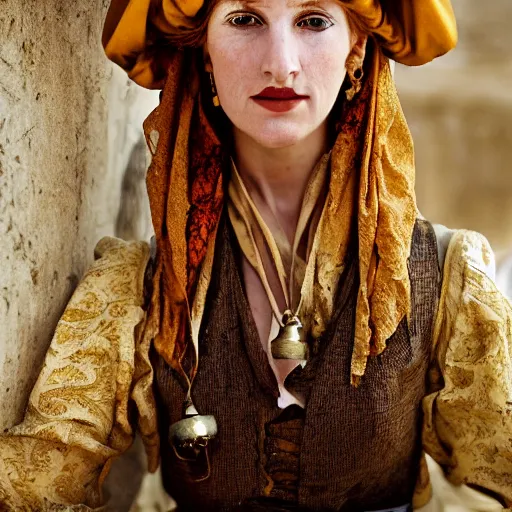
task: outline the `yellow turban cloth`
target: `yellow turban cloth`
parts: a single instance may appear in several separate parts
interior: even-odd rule
[[[195,17],[206,2],[202,0],[112,0],[105,22],[103,34],[103,43],[107,56],[114,62],[126,70],[130,78],[143,87],[161,89],[167,73],[168,63],[165,56],[155,46],[167,36],[174,36],[195,26]],[[428,62],[452,49],[457,41],[456,25],[450,0],[339,0],[345,8],[355,13],[367,31],[375,36],[385,55],[398,62],[411,66],[421,65]]]
[[[407,264],[417,212],[414,193],[414,159],[412,141],[399,102],[386,53],[400,61],[417,64],[427,61],[448,50],[456,42],[452,9],[446,0],[411,0],[381,4],[367,0],[354,0],[346,6],[359,13],[364,22],[375,34],[368,42],[361,91],[350,101],[345,101],[335,120],[336,141],[332,149],[328,192],[319,231],[316,284],[325,291],[317,309],[322,330],[329,320],[338,281],[344,266],[351,233],[357,236],[359,278],[351,372],[352,383],[357,384],[365,372],[368,357],[382,354],[387,341],[410,312],[410,287]],[[144,123],[146,138],[153,156],[147,179],[148,190],[157,244],[157,257],[146,337],[167,362],[187,380],[194,377],[198,362],[191,348],[196,345],[207,290],[210,280],[217,229],[225,201],[223,181],[230,157],[211,124],[216,120],[203,70],[201,48],[146,48],[146,20],[148,30],[168,30],[193,26],[193,16],[202,5],[201,1],[166,1],[153,3],[148,0],[112,1],[105,28],[106,54],[126,69],[134,80],[146,86],[163,86],[162,102]]]

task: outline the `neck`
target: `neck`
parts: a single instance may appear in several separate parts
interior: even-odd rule
[[[266,203],[273,213],[286,227],[286,231],[294,231],[298,221],[305,192],[311,173],[319,159],[327,150],[327,127],[322,125],[306,139],[297,144],[283,148],[265,148],[246,135],[240,132],[235,132],[235,162],[239,173],[252,197],[256,195]]]

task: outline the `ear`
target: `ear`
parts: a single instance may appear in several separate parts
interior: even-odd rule
[[[352,31],[351,40],[351,51],[348,57],[350,57],[362,65],[365,56],[366,50],[366,46],[368,38],[368,35],[358,30]]]
[[[366,49],[366,45],[368,38],[366,34],[359,33],[355,39],[355,41],[348,56],[347,57],[345,65],[348,77],[352,85],[350,88],[345,91],[348,100],[350,101],[360,90],[362,85],[363,71],[363,66]]]

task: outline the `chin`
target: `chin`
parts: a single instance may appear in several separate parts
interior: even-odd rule
[[[310,133],[304,126],[298,126],[294,123],[271,123],[273,124],[260,126],[258,130],[247,130],[244,132],[248,135],[261,146],[270,149],[277,149],[289,147],[299,143],[307,138]]]

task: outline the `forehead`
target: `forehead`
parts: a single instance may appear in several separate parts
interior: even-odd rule
[[[300,8],[318,6],[322,4],[335,3],[335,0],[261,0],[221,0],[220,4],[228,4],[231,6],[240,6],[241,8],[248,7],[269,8],[278,3],[283,4],[290,8]]]

